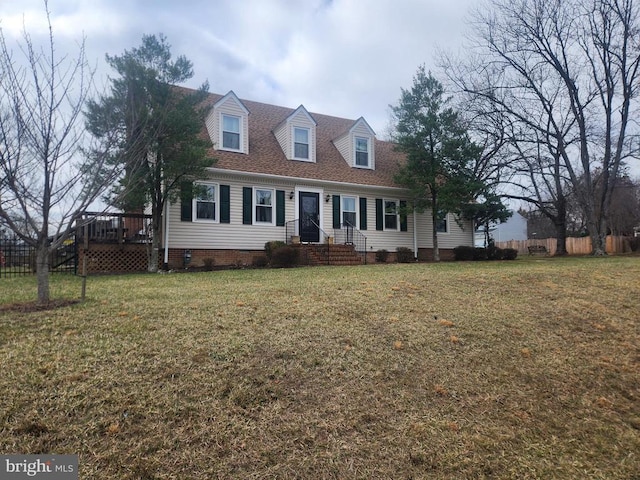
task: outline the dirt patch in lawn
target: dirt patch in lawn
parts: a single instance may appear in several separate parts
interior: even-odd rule
[[[57,309],[80,303],[81,300],[59,299],[50,301],[46,304],[40,304],[36,301],[15,303],[0,305],[0,312],[12,312],[27,313],[51,310]]]

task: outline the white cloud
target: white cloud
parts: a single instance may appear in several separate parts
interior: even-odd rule
[[[365,2],[350,0],[318,0],[301,2],[292,0],[224,0],[220,1],[194,0],[179,2],[164,0],[49,0],[55,37],[60,49],[77,52],[77,43],[85,34],[89,61],[97,61],[102,78],[110,72],[104,61],[105,52],[114,55],[139,45],[143,34],[165,33],[175,55],[184,54],[194,63],[195,76],[188,86],[196,87],[208,78],[212,92],[223,93],[233,89],[242,98],[293,107],[303,104],[311,111],[350,118],[364,117],[379,134],[388,122],[388,105],[398,102],[401,87],[408,87],[419,64],[424,63],[430,68],[435,68],[433,56],[437,46],[447,48],[459,44],[464,26],[461,20],[473,0],[372,0]],[[35,37],[46,34],[43,2],[39,0],[23,0],[19,2],[0,2],[0,25],[7,36],[17,36],[22,29],[23,19],[30,34]]]

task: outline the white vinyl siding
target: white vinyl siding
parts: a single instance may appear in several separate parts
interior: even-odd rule
[[[467,220],[461,221],[463,228],[460,227],[453,214],[447,214],[447,221],[448,233],[438,233],[438,245],[440,249],[451,249],[462,245],[473,246],[473,235],[472,222]],[[418,244],[419,248],[432,248],[432,224],[431,211],[427,209],[424,213],[417,214],[418,236]],[[409,225],[412,221],[410,216]]]
[[[230,185],[230,224],[198,221],[186,222],[180,220],[180,201],[170,205],[169,222],[169,247],[183,249],[230,249],[263,251],[265,243],[271,240],[284,238],[285,228],[275,225],[275,191],[280,190],[285,191],[285,217],[286,221],[294,219],[294,212],[295,200],[289,198],[288,193],[296,188],[294,184],[282,182],[258,182],[253,178],[223,177],[214,179],[218,185]],[[273,191],[273,214],[274,222],[254,225],[243,225],[243,187],[250,187]],[[256,209],[252,200],[252,211]]]
[[[328,233],[333,232],[332,202],[325,202],[326,195],[335,196],[356,197],[357,229],[360,229],[360,198],[367,198],[367,229],[361,232],[367,239],[367,250],[374,252],[381,248],[394,253],[398,247],[414,248],[414,223],[413,214],[409,212],[407,220],[408,231],[392,230],[376,231],[376,198],[402,199],[404,195],[398,190],[381,191],[375,188],[359,187],[353,185],[322,187],[318,185],[304,185],[286,180],[271,179],[260,181],[253,177],[244,177],[232,175],[213,178],[211,183],[230,186],[230,224],[201,221],[184,222],[180,220],[180,201],[170,205],[169,220],[169,247],[173,249],[229,249],[263,251],[265,242],[276,239],[284,239],[285,227],[265,224],[261,225],[243,225],[243,187],[249,187],[276,191],[281,190],[285,191],[285,222],[298,218],[297,203],[298,191],[311,191],[321,193],[321,228]],[[439,235],[439,246],[443,249],[451,249],[460,245],[474,245],[470,222],[464,222],[465,230],[461,229],[452,214],[449,214],[449,233]],[[432,248],[431,225],[431,214],[428,210],[417,215],[417,236],[419,248]],[[290,200],[288,192],[295,192],[295,197]]]

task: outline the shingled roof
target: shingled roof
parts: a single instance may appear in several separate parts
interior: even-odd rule
[[[277,106],[241,99],[242,103],[249,111],[249,154],[211,149],[210,154],[218,160],[213,168],[263,174],[374,186],[397,187],[393,180],[398,165],[404,162],[404,155],[395,151],[393,143],[375,139],[375,170],[350,167],[342,157],[332,141],[347,132],[357,121],[309,112],[317,123],[316,132],[316,151],[317,159],[315,163],[291,160],[287,159],[273,132],[275,128],[291,115],[296,109]],[[207,102],[214,106],[224,95],[210,94]]]

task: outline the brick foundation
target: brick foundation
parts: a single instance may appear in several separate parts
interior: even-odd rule
[[[181,269],[186,267],[184,266],[197,268],[204,267],[208,259],[213,259],[213,266],[252,266],[256,257],[261,257],[265,255],[264,250],[234,250],[192,249],[173,249],[169,248],[168,265],[169,269]],[[191,257],[189,262],[185,265],[185,250],[190,251]]]
[[[189,250],[191,254],[191,258],[188,266],[194,268],[199,268],[204,267],[206,259],[213,259],[213,265],[218,267],[239,266],[252,266],[257,257],[263,257],[265,254],[263,250],[224,250],[220,249],[216,250],[211,249],[169,249],[169,256],[168,265],[169,269],[181,269],[185,268],[185,263],[184,258],[185,250]],[[429,248],[420,248],[418,254],[418,260],[422,262],[431,262],[433,257],[433,249]],[[452,249],[440,249],[440,259],[443,261],[454,261],[454,254]],[[376,264],[375,258],[376,251],[367,252],[367,264]],[[392,263],[396,261],[396,252],[389,252],[387,263]]]

